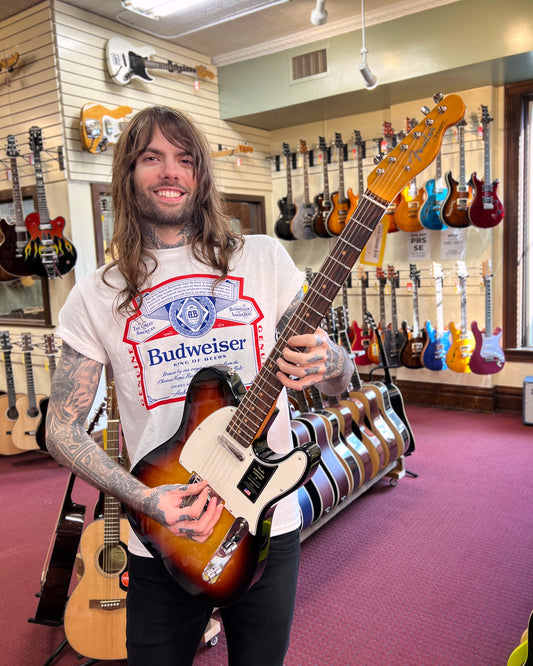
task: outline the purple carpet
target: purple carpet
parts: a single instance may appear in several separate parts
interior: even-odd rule
[[[408,413],[417,442],[416,452],[406,460],[407,469],[419,477],[404,476],[394,488],[384,479],[304,541],[297,605],[287,666],[324,664],[356,666],[375,664],[419,666],[504,666],[523,633],[533,606],[533,428],[523,425],[518,414],[482,414],[410,406]],[[26,622],[35,615],[41,573],[69,474],[40,452],[0,458],[3,535],[0,551],[1,608],[4,621],[1,643],[2,663],[27,666],[42,665],[65,638],[62,629]],[[225,637],[221,631],[217,645],[199,650],[197,665],[226,665]],[[79,480],[75,482],[74,500],[87,504],[87,520],[92,514],[97,492]],[[83,664],[68,645],[52,663],[64,666]]]

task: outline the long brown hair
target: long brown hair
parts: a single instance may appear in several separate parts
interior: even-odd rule
[[[136,202],[134,186],[134,169],[137,158],[147,147],[157,127],[168,141],[185,149],[193,158],[196,185],[192,194],[191,232],[190,245],[194,257],[219,272],[222,279],[227,275],[231,256],[243,244],[242,236],[232,231],[228,217],[223,213],[220,198],[215,186],[209,147],[206,139],[189,118],[179,111],[163,106],[153,106],[145,109],[136,114],[121,134],[114,149],[111,191],[114,210],[114,231],[110,246],[112,260],[104,270],[103,279],[106,284],[106,272],[116,265],[126,281],[126,286],[119,294],[118,311],[134,311],[133,300],[138,297],[149,275],[158,267],[155,258],[143,244],[142,227]],[[151,269],[148,262],[149,257],[153,262]]]

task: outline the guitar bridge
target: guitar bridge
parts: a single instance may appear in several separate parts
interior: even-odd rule
[[[202,573],[202,578],[206,583],[215,584],[229,562],[232,555],[236,550],[241,540],[248,532],[248,522],[242,518],[237,518],[234,522],[224,537],[215,554],[208,563]]]

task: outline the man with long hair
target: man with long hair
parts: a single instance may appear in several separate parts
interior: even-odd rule
[[[111,263],[77,282],[60,313],[57,334],[63,340],[61,357],[54,375],[47,421],[47,447],[52,456],[86,481],[123,502],[132,512],[147,516],[179,538],[205,544],[224,511],[224,499],[211,492],[208,480],[150,486],[113,461],[86,433],[85,424],[96,396],[103,366],[112,368],[123,433],[133,467],[153,450],[173,436],[182,422],[187,391],[200,367],[225,366],[229,375],[237,373],[243,387],[249,387],[303,295],[304,276],[278,241],[267,236],[242,236],[232,231],[216,191],[208,145],[203,135],[185,115],[170,108],[153,106],[136,114],[115,145],[111,190],[115,217]],[[221,609],[231,664],[282,665],[287,650],[294,607],[299,556],[299,512],[295,491],[278,501],[272,520],[270,544],[264,572],[240,600]],[[158,557],[152,557],[133,530],[129,539],[129,585],[127,597],[127,646],[129,666],[191,664],[214,606],[176,581]],[[354,369],[351,359],[320,328],[313,334],[293,335],[279,359],[276,375],[283,387],[299,390],[315,384],[328,395],[339,394],[348,384]],[[292,448],[287,397],[283,388],[277,402],[278,413],[267,432],[268,447],[277,454],[288,454]]]

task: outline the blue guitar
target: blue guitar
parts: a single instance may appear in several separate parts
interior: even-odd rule
[[[441,171],[441,154],[439,153],[436,159],[436,177],[425,182],[425,189],[427,197],[420,211],[420,221],[424,228],[431,230],[441,230],[446,227],[441,215],[441,211],[444,201],[447,197],[448,189],[444,186]]]
[[[447,369],[446,355],[451,343],[449,332],[444,330],[443,319],[442,291],[443,281],[443,272],[440,264],[433,262],[433,275],[435,281],[437,328],[435,329],[428,320],[425,324],[427,337],[422,354],[422,360],[424,367],[430,370],[438,371]]]

